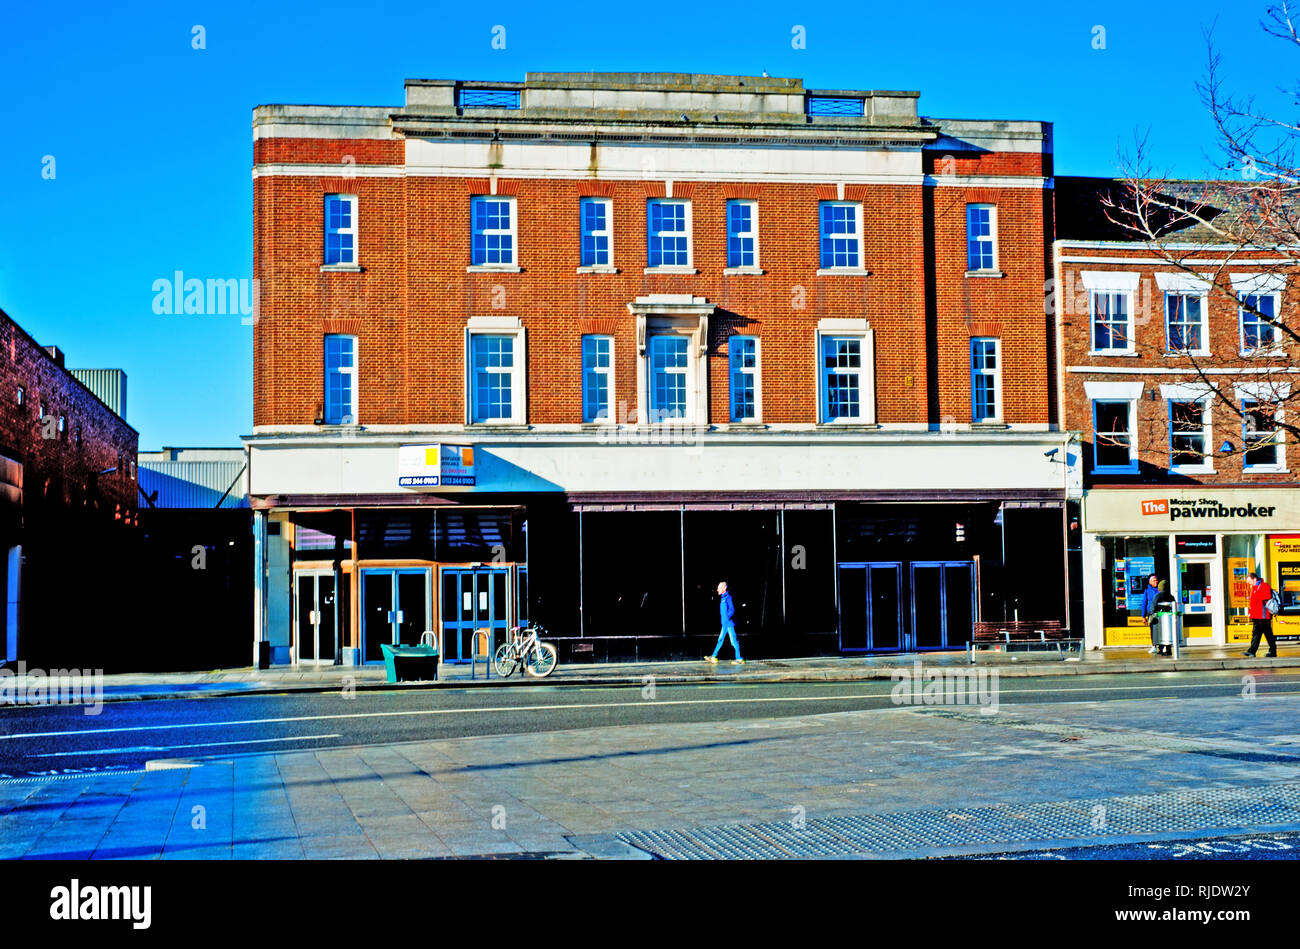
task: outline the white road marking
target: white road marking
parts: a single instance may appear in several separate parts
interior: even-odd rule
[[[260,743],[341,738],[340,734],[328,734],[230,741],[197,743],[163,746],[140,746],[78,751],[66,751],[29,755],[25,757],[38,758],[103,755],[118,753],[153,752],[205,747],[240,745]]]
[[[450,715],[465,714],[643,707],[777,703],[782,702],[839,702],[886,698],[890,693],[886,692],[832,696],[787,696],[743,697],[720,699],[651,699],[619,703],[570,703],[467,708],[427,709],[397,711],[269,718],[245,720],[147,725],[0,735],[0,741],[7,740],[99,734],[305,722],[335,721],[373,718]],[[1160,685],[1091,687],[1066,688],[1059,690],[1061,694],[1096,691],[1103,692],[1165,690],[1229,687],[1228,682]],[[997,695],[1026,694],[1042,695],[1049,691],[1044,689],[999,689]],[[1278,695],[1300,694],[1295,692],[1268,691],[1258,693],[1259,697]]]

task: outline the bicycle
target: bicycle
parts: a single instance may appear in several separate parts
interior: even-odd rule
[[[547,632],[543,627],[535,624],[529,627],[517,626],[510,628],[510,639],[497,649],[494,660],[497,673],[503,678],[511,676],[520,665],[528,675],[538,678],[544,678],[553,672],[557,664],[557,653],[555,647],[540,640],[539,634]]]

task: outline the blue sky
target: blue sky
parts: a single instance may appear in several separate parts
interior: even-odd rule
[[[1206,67],[1203,29],[1213,24],[1231,86],[1279,101],[1274,90],[1293,81],[1292,52],[1258,28],[1267,4],[1184,1],[1173,15],[1156,2],[851,4],[817,8],[773,3],[542,4],[250,3],[78,3],[7,5],[0,40],[0,177],[5,226],[0,232],[0,306],[43,344],[59,344],[72,367],[123,368],[129,376],[128,420],[139,430],[142,450],[167,445],[235,445],[251,428],[251,329],[236,316],[155,315],[153,282],[180,272],[199,279],[251,277],[251,108],[264,103],[400,105],[406,77],[521,80],[527,70],[681,71],[796,76],[813,88],[916,89],[923,114],[938,117],[1039,119],[1053,121],[1058,174],[1114,174],[1119,150],[1145,131],[1157,171],[1188,178],[1213,173],[1214,133],[1193,86]],[[807,49],[792,49],[793,26],[806,28]],[[505,50],[490,46],[495,25],[505,26]],[[206,49],[191,48],[195,25],[204,27]],[[1105,49],[1094,48],[1097,26],[1105,29]]]

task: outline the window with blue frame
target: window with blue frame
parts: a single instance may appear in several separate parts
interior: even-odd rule
[[[1173,469],[1206,468],[1211,462],[1212,456],[1208,449],[1209,434],[1207,400],[1169,400],[1169,418],[1171,465]]]
[[[1093,401],[1093,470],[1100,472],[1129,472],[1137,469],[1137,459],[1135,451],[1135,432],[1136,404],[1134,400],[1101,399]]]
[[[1248,471],[1259,469],[1277,469],[1283,467],[1280,452],[1281,433],[1277,421],[1276,412],[1256,399],[1243,399],[1241,403],[1243,423],[1243,444],[1244,448],[1243,469]]]
[[[967,211],[968,271],[993,271],[995,267],[995,206],[988,204],[969,204]]]
[[[972,337],[971,342],[972,404],[973,422],[997,421],[1001,417],[1000,386],[1000,339],[992,337]]]
[[[611,201],[607,198],[583,198],[580,202],[581,236],[581,251],[580,260],[581,266],[608,266],[611,262]]]
[[[613,388],[612,360],[613,338],[609,336],[583,335],[582,341],[583,383],[583,422],[605,421],[610,419]]]
[[[827,337],[822,337],[823,420],[829,422],[844,419],[854,419],[861,417],[862,361],[862,339],[858,337]]]
[[[758,341],[756,337],[732,336],[728,342],[730,371],[731,403],[731,422],[754,421],[758,420],[758,388],[759,370]]]
[[[728,200],[727,207],[728,241],[727,246],[727,267],[732,268],[750,268],[757,267],[757,207],[755,202],[746,200]]]
[[[690,266],[689,202],[682,200],[650,200],[648,207],[647,227],[648,233],[648,267]]]
[[[1090,291],[1090,306],[1092,319],[1094,352],[1132,352],[1134,347],[1130,324],[1129,295],[1127,291]]]
[[[1278,328],[1273,321],[1276,317],[1276,298],[1274,294],[1240,294],[1239,301],[1242,352],[1250,353],[1276,345],[1278,337]]]
[[[688,418],[688,397],[689,339],[685,336],[669,335],[651,337],[649,349],[650,371],[650,400],[649,411],[650,421],[655,422],[671,419]]]
[[[1201,353],[1205,348],[1204,307],[1201,294],[1166,292],[1165,297],[1166,329],[1167,351]]]
[[[471,422],[486,422],[512,419],[514,415],[514,379],[515,361],[514,357],[515,337],[511,335],[472,334],[470,339],[472,391],[471,396]]]
[[[480,196],[472,198],[472,265],[515,265],[515,203],[513,198]]]
[[[357,398],[357,375],[356,370],[357,338],[351,335],[329,334],[324,337],[325,407],[324,422],[328,424],[354,424]]]
[[[820,202],[820,268],[825,269],[860,267],[861,223],[861,204],[837,202]]]
[[[325,238],[324,259],[325,265],[356,264],[356,195],[327,194],[325,198]]]

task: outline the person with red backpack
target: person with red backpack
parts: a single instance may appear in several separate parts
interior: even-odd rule
[[[1267,639],[1269,651],[1264,658],[1275,658],[1277,654],[1277,644],[1271,625],[1271,620],[1277,609],[1278,605],[1268,584],[1262,580],[1258,573],[1252,571],[1247,576],[1253,588],[1250,595],[1249,614],[1252,621],[1253,631],[1251,643],[1247,651],[1241,655],[1254,658],[1262,635]]]

